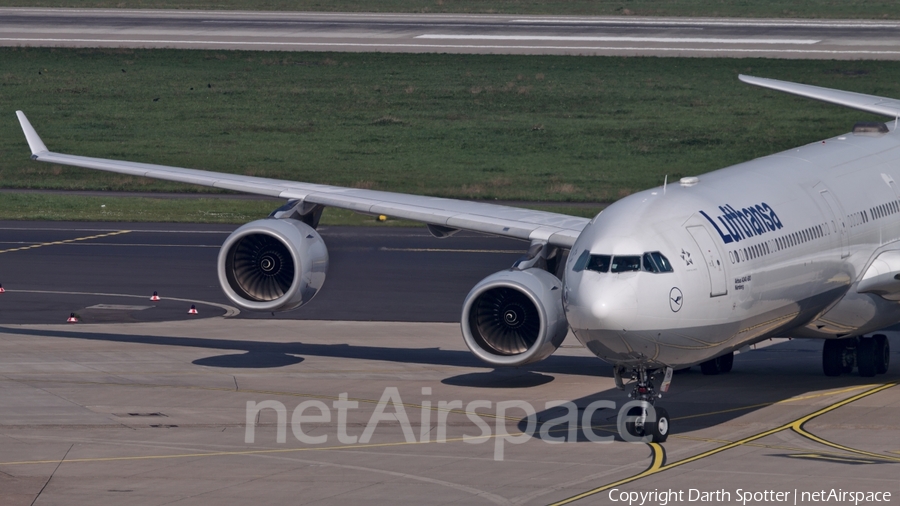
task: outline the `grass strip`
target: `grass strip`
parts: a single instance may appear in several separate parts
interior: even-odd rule
[[[4,7],[66,7],[89,8],[170,9],[357,12],[439,13],[586,15],[698,16],[709,17],[837,18],[864,19],[896,19],[900,16],[894,0],[795,0],[789,3],[778,0],[511,0],[244,0],[4,0]]]
[[[264,218],[278,206],[277,202],[265,201],[211,198],[172,199],[145,197],[101,197],[48,194],[5,194],[0,194],[0,220],[100,221],[136,222],[209,223],[221,223],[240,224]],[[324,210],[321,225],[372,226],[393,226],[414,227],[423,225],[415,222],[391,219],[381,222],[372,217],[330,207]],[[531,208],[584,217],[592,217],[600,211],[601,207],[528,206]]]
[[[900,62],[743,59],[616,58],[612,57],[140,50],[3,48],[0,59],[0,185],[10,188],[147,191],[206,191],[210,189],[33,162],[13,112],[23,109],[52,151],[354,187],[458,198],[540,201],[610,202],[639,190],[719,168],[849,131],[855,121],[883,118],[744,85],[736,80],[739,72],[900,98]]]

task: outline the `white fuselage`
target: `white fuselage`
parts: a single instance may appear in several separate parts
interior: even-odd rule
[[[877,256],[900,246],[900,179],[900,137],[895,131],[885,134],[847,134],[705,174],[694,185],[677,183],[632,195],[608,207],[586,227],[571,249],[565,272],[564,305],[568,321],[576,337],[596,355],[615,364],[686,367],[773,336],[832,338],[863,335],[900,321],[900,305],[879,295],[856,292],[856,285]],[[616,272],[584,268],[585,253],[617,258],[658,251],[670,261],[672,272],[629,271]]]

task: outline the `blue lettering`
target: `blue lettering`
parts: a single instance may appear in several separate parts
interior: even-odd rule
[[[759,216],[763,218],[766,228],[770,231],[774,231],[775,227],[770,217],[766,214],[764,209],[760,205],[756,205],[755,208]]]
[[[758,235],[765,233],[766,230],[763,227],[761,222],[757,216],[755,208],[752,207],[748,209],[746,208],[743,210],[745,214],[749,216],[750,222],[754,230]]]
[[[716,230],[725,244],[736,242],[783,228],[782,224],[775,212],[769,205],[764,202],[760,204],[753,205],[737,210],[728,204],[717,207],[721,214],[714,219],[703,211],[699,211]]]
[[[769,211],[769,217],[773,222],[776,228],[777,229],[781,229],[783,226],[779,219],[772,208],[764,202],[761,204],[763,209]]]
[[[735,241],[739,241],[740,237],[739,233],[736,228],[733,224],[728,218],[728,211],[721,206],[719,206],[719,210],[724,214],[718,217],[719,220],[727,230],[732,237]]]
[[[728,235],[722,233],[722,232],[716,224],[705,212],[701,210],[700,212],[713,226],[719,234],[725,244],[731,243],[734,240],[730,234]]]
[[[750,225],[742,211],[735,211],[729,204],[728,208],[732,210],[743,232],[745,238],[753,237],[752,229]]]

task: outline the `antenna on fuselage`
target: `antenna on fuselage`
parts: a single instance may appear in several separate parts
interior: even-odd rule
[[[667,175],[665,175],[664,182],[664,194],[665,196],[667,185]]]

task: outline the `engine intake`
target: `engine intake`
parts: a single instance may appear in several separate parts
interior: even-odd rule
[[[224,292],[232,302],[244,309],[262,311],[285,311],[297,308],[311,300],[323,284],[328,265],[328,254],[323,239],[314,229],[302,222],[290,219],[265,219],[249,223],[237,229],[227,238],[220,251],[218,261],[219,280]]]
[[[546,271],[539,269],[501,271],[486,278],[474,287],[465,299],[461,321],[462,332],[467,346],[478,357],[488,363],[497,366],[518,366],[543,360],[555,351],[563,341],[568,331],[568,327],[562,304],[562,284],[560,280]]]

